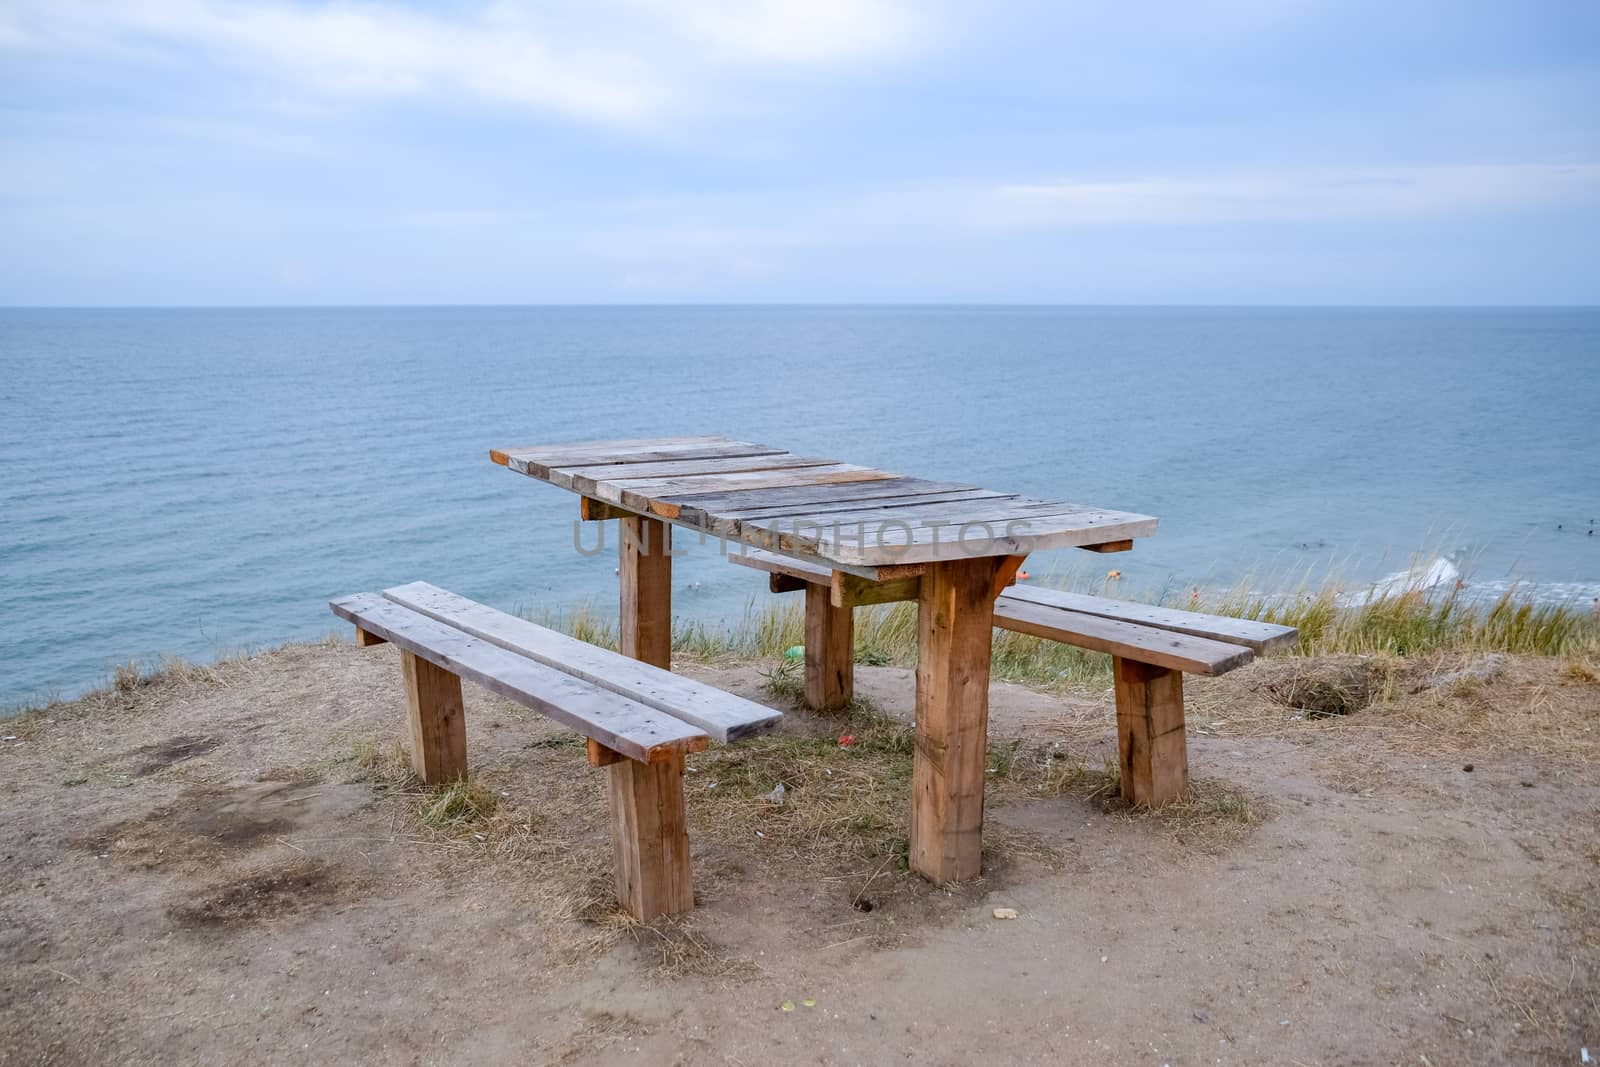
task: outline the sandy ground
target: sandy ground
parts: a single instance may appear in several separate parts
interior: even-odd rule
[[[825,828],[808,837],[758,797],[718,797],[711,778],[735,766],[710,754],[688,780],[699,906],[688,921],[631,927],[611,906],[602,777],[545,721],[468,686],[470,759],[503,807],[481,830],[431,829],[416,817],[424,797],[386,784],[373,753],[403,734],[397,653],[331,644],[293,647],[1,722],[0,1063],[254,1063],[851,1064],[1092,1063],[1140,1065],[1578,1063],[1582,1046],[1600,1057],[1600,684],[1553,661],[1512,661],[1490,679],[1433,684],[1451,664],[1416,666],[1391,700],[1337,719],[1307,719],[1267,697],[1289,667],[1268,661],[1191,689],[1191,766],[1201,790],[1243,802],[1160,817],[1128,812],[1093,788],[1097,775],[1057,791],[1041,775],[994,783],[983,879],[938,889],[899,869],[890,836]],[[1027,739],[1028,751],[1098,769],[1112,738],[1109,694],[1058,695],[995,684],[991,736]],[[861,689],[890,716],[909,722],[913,687],[909,671],[861,667]],[[756,667],[687,667],[687,671],[760,698]],[[828,736],[839,725],[793,712],[785,729],[796,737]],[[790,789],[797,820],[809,798],[804,784]]]

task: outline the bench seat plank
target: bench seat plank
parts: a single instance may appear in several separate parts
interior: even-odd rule
[[[795,578],[814,584],[830,585],[832,570],[822,565],[756,549],[747,549],[742,553],[730,551],[727,558],[733,563],[753,569]]]
[[[1246,646],[1258,653],[1265,653],[1295,644],[1299,632],[1293,627],[1226,616],[1221,616],[1037,587],[1019,587],[1007,591],[1004,595],[1011,598],[1096,616],[1152,626],[1162,629]]]
[[[720,742],[734,741],[771,728],[781,721],[781,712],[705,684],[596,646],[479,603],[424,582],[415,582],[385,590],[383,596],[392,602],[512,652],[520,654],[692,724]]]
[[[704,749],[710,740],[701,729],[681,719],[522,656],[416,612],[374,593],[359,593],[329,601],[334,614],[447,671],[529,707],[630,758],[645,763],[658,762],[679,753]]]
[[[1033,603],[1003,595],[995,600],[994,617],[996,626],[1174,670],[1203,675],[1221,674],[1249,662],[1255,653],[1247,647]]]
[[[1136,660],[1201,674],[1219,674],[1250,661],[1250,653],[1271,650],[1293,642],[1298,637],[1295,628],[1045,589],[1018,586],[1006,589],[995,601],[996,627],[1055,639]],[[730,553],[728,558],[736,564],[818,585],[830,584],[833,573],[822,565],[752,549],[742,554]],[[1097,627],[1092,621],[1096,618],[1115,625]],[[1169,634],[1176,642],[1163,639]]]

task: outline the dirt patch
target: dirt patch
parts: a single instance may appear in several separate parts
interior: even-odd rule
[[[135,769],[134,773],[141,776],[155,773],[181,762],[213,751],[222,743],[220,738],[211,736],[179,735],[154,744],[141,747],[135,753],[144,759]]]
[[[140,870],[154,870],[169,867],[190,869],[211,863],[220,855],[220,849],[211,841],[176,830],[168,821],[172,809],[162,808],[142,817],[105,823],[84,834],[72,836],[69,843],[74,847],[103,859]]]
[[[270,920],[280,919],[328,907],[358,891],[359,882],[343,874],[334,865],[318,859],[308,858],[258,869],[202,889],[194,898],[187,897],[168,906],[168,914],[181,926],[205,929],[235,929]]]
[[[272,782],[229,786],[198,785],[185,787],[172,801],[136,818],[111,821],[68,840],[73,847],[119,863],[147,870],[169,866],[190,867],[206,864],[285,839],[309,820],[358,809],[371,800],[370,792],[359,786]]]

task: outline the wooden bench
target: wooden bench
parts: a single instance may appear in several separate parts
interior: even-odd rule
[[[360,646],[391,642],[400,649],[408,703],[413,768],[426,783],[437,784],[454,780],[467,772],[465,723],[460,680],[465,678],[547,716],[587,738],[589,763],[608,768],[612,836],[615,845],[617,894],[622,905],[641,921],[692,909],[693,895],[682,779],[686,754],[766,730],[782,719],[779,712],[668,671],[595,646],[418,581],[381,593],[358,593],[330,601],[332,612],[354,624]]]
[[[1255,655],[1294,644],[1299,634],[1291,627],[1047,589],[1014,586],[995,590],[994,626],[1112,655],[1123,797],[1136,805],[1157,806],[1186,796],[1188,781],[1182,686],[1182,674],[1218,675],[1244,665]],[[772,592],[805,591],[805,702],[817,708],[835,707],[849,700],[853,689],[853,607],[920,598],[918,576],[876,582],[769,552],[750,550],[728,555],[732,562],[767,572]]]

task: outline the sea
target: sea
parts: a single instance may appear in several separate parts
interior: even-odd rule
[[[1591,606],[1600,590],[1600,392],[1600,308],[1462,309],[941,306],[581,307],[0,310],[0,709],[71,696],[105,683],[119,664],[178,655],[198,662],[335,632],[329,597],[422,579],[510,611],[557,615],[578,606],[615,613],[615,556],[593,553],[594,528],[577,529],[575,496],[490,463],[490,448],[593,439],[719,434],[894,471],[1159,516],[1158,534],[1113,557],[1063,549],[1029,559],[1031,579],[1149,596],[1246,584],[1269,592],[1334,578],[1350,586],[1420,579],[1478,596],[1518,595]],[[764,576],[726,563],[716,542],[679,535],[673,594],[677,616],[730,626],[767,596]]]

